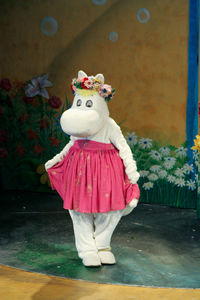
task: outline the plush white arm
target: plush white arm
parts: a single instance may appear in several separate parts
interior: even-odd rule
[[[128,177],[131,183],[134,184],[138,181],[138,180],[140,176],[138,171],[137,173],[137,168],[136,163],[133,157],[133,155],[130,148],[127,143],[122,133],[120,128],[113,119],[110,118],[110,139],[112,144],[119,150],[119,154],[123,161],[125,166],[125,170]]]
[[[52,167],[59,162],[63,160],[63,159],[66,155],[71,147],[73,146],[75,139],[72,137],[70,137],[70,141],[63,149],[60,153],[56,155],[50,160],[45,163],[45,168],[46,170]]]

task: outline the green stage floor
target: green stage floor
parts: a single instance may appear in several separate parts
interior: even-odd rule
[[[185,288],[200,288],[200,221],[196,217],[196,212],[192,209],[180,209],[154,205],[141,204],[129,215],[122,218],[113,236],[112,248],[117,260],[117,264],[112,266],[103,266],[99,268],[85,268],[78,257],[74,244],[73,228],[68,212],[62,208],[62,201],[58,195],[22,192],[8,192],[3,194],[1,209],[0,240],[0,264],[7,265],[27,270],[64,277],[104,283],[123,284],[145,286],[174,287]]]

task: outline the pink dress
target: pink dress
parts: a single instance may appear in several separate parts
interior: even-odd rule
[[[105,213],[114,210],[120,210],[125,208],[125,206],[135,198],[139,200],[140,193],[138,185],[130,183],[130,182],[125,172],[125,168],[122,160],[119,155],[119,151],[111,144],[107,144],[89,140],[76,140],[73,146],[69,150],[63,160],[47,170],[51,183],[52,189],[57,191],[63,200],[63,208],[77,211],[83,213]]]

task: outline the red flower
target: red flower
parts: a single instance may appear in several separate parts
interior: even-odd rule
[[[8,132],[6,130],[2,129],[1,131],[0,129],[0,142],[3,143],[7,142],[8,138]]]
[[[18,146],[17,144],[17,149],[16,150],[19,155],[24,156],[25,149],[23,148],[22,143],[23,142],[19,142]]]
[[[37,139],[38,137],[38,132],[31,130],[33,129],[29,129],[27,130],[28,134],[28,139],[32,140],[33,139]]]
[[[44,119],[39,121],[40,123],[40,129],[44,128],[48,128],[48,123],[47,119]]]
[[[6,158],[8,155],[8,151],[4,148],[0,148],[0,158]]]
[[[51,96],[48,101],[49,101],[49,103],[51,107],[56,109],[60,107],[62,104],[62,102],[60,98],[56,96]]]
[[[40,153],[44,152],[45,149],[39,145],[36,145],[33,150],[34,153],[42,154]]]
[[[0,87],[5,90],[8,91],[10,90],[12,86],[11,85],[10,80],[7,78],[3,78],[0,82]]]
[[[81,88],[84,89],[89,89],[89,88],[85,86],[85,81],[89,80],[88,79],[88,77],[84,77],[86,78],[83,78],[83,82],[81,82]]]
[[[51,146],[52,146],[56,145],[58,149],[59,146],[59,143],[62,141],[58,139],[57,140],[55,136],[52,137],[48,139],[52,140],[51,141]]]
[[[29,104],[33,102],[35,100],[33,99],[35,98],[31,97],[24,96],[22,100],[27,104]]]

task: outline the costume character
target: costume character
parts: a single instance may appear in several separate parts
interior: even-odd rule
[[[75,237],[75,241],[78,254],[85,266],[99,266],[102,264],[114,264],[116,261],[114,255],[111,251],[110,243],[113,232],[123,215],[130,213],[138,204],[140,193],[137,182],[139,178],[139,174],[137,168],[133,155],[119,127],[113,119],[109,117],[109,113],[107,102],[111,100],[115,91],[110,85],[104,84],[104,77],[101,73],[94,76],[88,76],[84,71],[78,71],[78,79],[73,79],[71,87],[73,93],[75,94],[72,107],[63,113],[60,120],[62,130],[70,136],[70,142],[66,145],[62,151],[50,160],[46,162],[45,167],[49,176],[52,188],[56,190],[63,200],[63,208],[68,210],[72,219]]]

